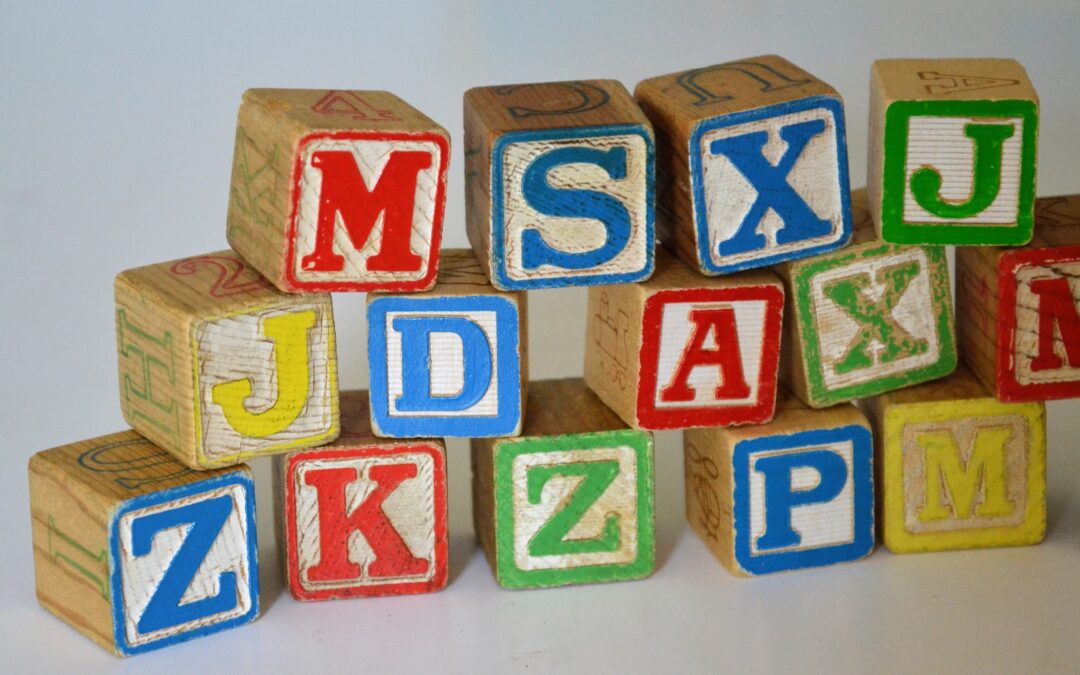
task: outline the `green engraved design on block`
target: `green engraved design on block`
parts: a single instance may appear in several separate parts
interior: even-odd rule
[[[282,226],[284,216],[279,210],[275,201],[283,193],[285,176],[278,164],[286,159],[277,144],[272,145],[264,155],[243,127],[238,128],[234,151],[236,156],[233,179],[230,189],[230,206],[228,218],[228,235],[250,235],[238,220],[245,220],[265,230]]]
[[[619,464],[614,460],[533,467],[527,474],[527,485],[528,501],[533,504],[540,503],[543,489],[550,479],[556,475],[581,477],[583,481],[571,495],[567,504],[547,521],[534,536],[528,546],[530,555],[541,556],[614,551],[618,549],[620,543],[619,514],[606,514],[603,532],[596,538],[567,540],[566,536],[610,486],[619,473]]]
[[[819,257],[797,266],[792,282],[796,316],[796,326],[803,338],[803,357],[808,388],[808,397],[815,406],[824,407],[859,398],[873,396],[895,389],[943,377],[954,371],[958,361],[955,343],[947,262],[943,248],[930,246],[920,247],[925,253],[929,269],[930,305],[924,310],[933,314],[938,339],[939,355],[935,362],[903,372],[884,376],[865,382],[829,389],[825,382],[823,361],[820,349],[820,339],[813,309],[811,280],[819,273],[856,263],[861,260],[895,254],[910,248],[882,242],[877,245],[862,245]]]
[[[881,238],[894,243],[951,245],[1023,245],[1031,240],[1033,231],[1038,114],[1036,101],[1012,100],[999,101],[978,100],[974,101],[897,101],[890,105],[885,114],[881,217]],[[903,220],[909,120],[917,116],[990,118],[1018,117],[1023,119],[1023,136],[1021,140],[1021,169],[1016,222],[1014,226],[940,223],[910,223]],[[992,143],[975,137],[982,135],[994,136],[1001,125],[969,125],[966,131],[977,143],[975,191],[966,205],[941,205],[950,208],[943,210],[933,208],[940,182],[936,170],[920,169],[913,174],[913,194],[923,208],[942,217],[967,217],[984,209],[993,201],[992,197],[983,205],[987,193],[1000,182],[1000,145],[1005,138],[997,140],[997,167],[991,166],[982,153],[993,155]],[[994,186],[988,185],[985,172],[995,173]],[[933,201],[926,193],[932,189]],[[988,131],[971,131],[982,128]]]
[[[134,420],[141,419],[171,438],[177,445],[179,441],[179,406],[174,399],[162,400],[156,399],[153,384],[153,369],[163,370],[171,386],[176,384],[176,358],[173,334],[167,330],[160,336],[151,335],[129,320],[125,308],[121,307],[117,309],[117,324],[118,346],[121,359],[138,359],[140,363],[134,369],[142,373],[141,382],[135,382],[130,374],[124,374],[122,385],[123,409],[130,424]]]
[[[497,446],[494,465],[496,564],[496,574],[499,584],[508,588],[538,588],[576,584],[631,580],[649,576],[653,572],[655,561],[654,482],[654,467],[651,434],[638,430],[627,429],[605,432],[502,440]],[[514,556],[514,520],[512,468],[515,458],[526,454],[612,448],[620,446],[634,448],[637,477],[637,557],[629,563],[594,565],[567,568],[523,570],[517,567]],[[563,533],[553,531],[563,525],[553,521],[575,517],[571,529],[616,477],[602,475],[607,469],[600,468],[592,486],[581,484],[567,504],[546,523],[530,543],[530,553],[544,529],[552,529],[545,537]],[[537,465],[529,471],[529,483],[538,482],[537,493],[554,474],[561,473],[581,474],[582,466],[592,462],[573,462],[559,465]],[[569,554],[560,536],[557,549],[549,554]],[[601,537],[589,541],[609,544],[606,531]],[[571,508],[577,510],[568,516],[562,514]],[[605,523],[605,529],[611,527],[610,520]],[[594,463],[602,465],[610,462],[601,461]],[[600,483],[606,480],[607,484],[600,488]],[[596,469],[583,469],[588,473]]]
[[[108,552],[104,548],[96,553],[84,546],[74,539],[60,531],[56,526],[54,515],[49,514],[48,518],[47,541],[49,557],[56,562],[65,564],[87,579],[97,590],[103,599],[109,600],[108,561]]]

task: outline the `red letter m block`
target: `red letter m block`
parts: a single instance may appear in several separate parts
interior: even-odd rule
[[[288,585],[294,598],[309,600],[430,592],[444,587],[447,577],[447,528],[445,474],[445,458],[442,449],[425,444],[343,450],[314,450],[290,455],[285,481],[286,499],[285,525]]]
[[[638,423],[645,429],[665,429],[762,423],[772,418],[774,411],[783,299],[783,293],[778,283],[769,285],[660,291],[650,296],[645,304],[637,408]]]
[[[425,290],[434,283],[443,218],[449,145],[445,137],[432,132],[317,132],[303,138],[295,159],[286,274],[294,289],[306,291],[396,291]]]

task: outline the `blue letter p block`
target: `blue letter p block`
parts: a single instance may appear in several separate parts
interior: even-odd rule
[[[371,412],[374,432],[386,437],[486,437],[511,436],[520,433],[522,419],[523,331],[519,307],[511,297],[491,295],[463,295],[455,296],[378,296],[368,302],[368,341]]]

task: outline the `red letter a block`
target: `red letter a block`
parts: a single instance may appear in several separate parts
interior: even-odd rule
[[[259,89],[246,92],[239,112],[228,222],[228,243],[278,288],[287,292],[336,291],[422,291],[434,285],[445,201],[446,174],[449,157],[449,134],[433,121],[389,92]]]
[[[398,443],[370,435],[367,391],[342,393],[342,435],[333,445],[297,452],[275,458],[275,476],[279,518],[279,542],[289,591],[296,599],[307,600],[430,592],[444,587],[447,577],[447,531],[445,450],[441,441],[424,439]]]

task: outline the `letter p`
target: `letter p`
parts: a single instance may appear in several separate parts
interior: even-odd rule
[[[757,540],[756,545],[759,550],[779,549],[799,545],[803,538],[792,526],[792,512],[797,507],[830,502],[838,496],[847,482],[849,473],[844,459],[836,453],[828,450],[811,450],[811,451],[760,457],[753,462],[754,470],[764,476],[765,531]],[[809,469],[817,473],[818,481],[813,487],[805,489],[795,489],[793,485],[793,475],[796,469]]]

